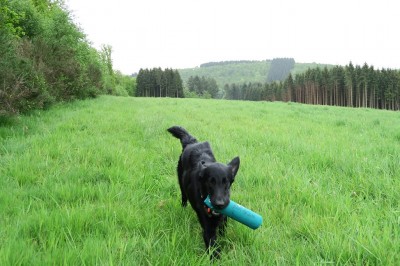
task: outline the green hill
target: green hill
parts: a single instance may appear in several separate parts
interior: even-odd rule
[[[202,64],[198,67],[178,70],[185,85],[190,76],[203,76],[213,78],[217,81],[218,86],[222,88],[225,84],[253,82],[259,82],[263,83],[266,82],[271,66],[272,60],[264,60],[260,61],[227,61],[214,63],[214,62]],[[325,66],[332,67],[332,65],[313,63],[295,63],[294,68],[290,71],[294,75],[298,73],[305,72],[308,68],[323,67]]]

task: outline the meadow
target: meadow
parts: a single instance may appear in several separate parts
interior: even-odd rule
[[[179,141],[167,133],[166,129],[173,125],[182,125],[200,141],[209,140],[218,161],[227,162],[239,154],[241,161],[240,169],[231,190],[231,199],[263,215],[263,225],[255,231],[231,219],[228,223],[226,235],[218,240],[223,249],[219,265],[398,265],[400,261],[400,113],[380,110],[317,106],[276,102],[247,102],[222,100],[137,98],[102,96],[96,99],[57,105],[46,111],[38,111],[26,116],[1,120],[0,129],[0,265],[210,265],[209,257],[205,251],[200,225],[190,207],[185,209],[180,206],[180,195],[176,174],[176,165],[181,149]]]

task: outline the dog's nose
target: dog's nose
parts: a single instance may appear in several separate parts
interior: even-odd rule
[[[225,206],[225,202],[222,200],[216,200],[214,204],[213,203],[214,207],[216,207],[218,209],[223,209]]]

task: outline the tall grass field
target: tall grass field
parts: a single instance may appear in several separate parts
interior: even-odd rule
[[[97,99],[64,104],[26,116],[1,121],[0,132],[0,265],[209,265],[210,261],[203,242],[200,225],[191,207],[180,207],[180,193],[176,173],[176,164],[181,151],[181,144],[165,130],[172,125],[181,125],[200,141],[209,140],[218,161],[226,163],[236,156],[240,156],[241,166],[231,189],[231,199],[263,216],[263,224],[259,229],[253,230],[233,220],[229,220],[226,235],[217,239],[222,249],[222,257],[215,264],[226,265],[400,265],[400,113],[367,109],[355,109],[274,102],[245,102],[219,100],[130,98],[103,96]]]

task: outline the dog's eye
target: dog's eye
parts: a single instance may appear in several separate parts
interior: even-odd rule
[[[222,184],[226,184],[227,183],[227,179],[225,178],[222,179]]]
[[[216,179],[215,178],[211,178],[210,183],[214,185],[216,184]]]

